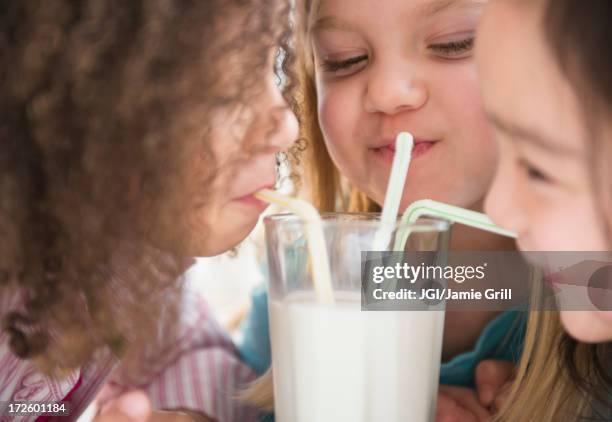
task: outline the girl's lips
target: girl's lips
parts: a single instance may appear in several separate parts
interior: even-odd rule
[[[414,145],[412,152],[412,158],[416,158],[422,155],[428,151],[434,146],[436,142],[435,141],[429,142],[430,141],[424,142],[416,142]]]
[[[384,160],[392,163],[395,153],[395,148],[394,144],[391,144],[380,147],[370,148],[376,156]],[[429,151],[438,141],[416,141],[413,148],[411,158],[415,159],[423,155]]]
[[[261,212],[262,212],[267,208],[269,204],[255,197],[254,194],[249,194],[251,195],[246,195],[242,197],[236,198],[234,201],[253,207]]]
[[[254,207],[262,212],[267,208],[269,204],[255,197],[254,194],[259,191],[263,189],[274,189],[275,183],[268,183],[252,191],[249,194],[233,199],[233,201],[237,202]]]

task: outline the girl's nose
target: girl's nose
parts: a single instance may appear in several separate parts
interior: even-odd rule
[[[419,109],[425,105],[428,98],[428,93],[424,83],[415,77],[403,66],[392,66],[388,64],[383,64],[374,67],[371,69],[364,99],[364,107],[367,112],[372,113],[378,112],[392,115],[403,111]]]
[[[249,150],[252,152],[271,153],[276,153],[288,149],[297,139],[299,135],[298,122],[296,117],[290,109],[277,84],[275,78],[271,75],[266,82],[265,90],[259,100],[255,105],[255,111],[258,115],[256,126],[260,127],[256,131],[257,135],[252,138]]]
[[[299,134],[298,123],[296,117],[290,109],[285,105],[281,105],[271,112],[271,118],[272,122],[268,144],[269,148],[273,149],[277,152],[288,149],[297,139]]]
[[[507,168],[508,164],[502,158],[493,182],[490,187],[485,202],[485,211],[491,218],[494,222],[502,227],[515,232],[520,236],[525,234],[527,230],[525,223],[526,219],[524,218],[520,203],[521,199],[517,194],[518,192],[516,184],[518,178],[516,174],[512,174],[511,170]]]

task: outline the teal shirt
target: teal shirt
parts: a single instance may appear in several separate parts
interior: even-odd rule
[[[481,334],[472,350],[456,356],[449,361],[442,364],[440,372],[440,384],[474,387],[474,374],[477,364],[481,361],[487,359],[504,360],[518,362],[522,348],[525,326],[525,313],[518,311],[506,311],[488,323]],[[267,290],[266,285],[262,284],[254,290],[252,298],[252,308],[242,327],[242,339],[237,345],[242,360],[250,366],[257,374],[261,375],[269,368],[271,361],[269,330]]]

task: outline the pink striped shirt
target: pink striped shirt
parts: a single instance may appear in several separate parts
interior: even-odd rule
[[[16,401],[20,400],[52,402],[60,402],[70,394],[71,416],[50,420],[74,421],[104,388],[98,399],[101,404],[131,389],[140,388],[148,393],[156,410],[183,408],[203,413],[219,422],[247,421],[256,420],[258,412],[241,404],[235,398],[240,389],[256,377],[251,370],[239,360],[232,341],[212,317],[210,309],[202,298],[192,295],[186,297],[181,310],[184,314],[180,326],[179,341],[169,345],[163,343],[164,336],[160,331],[160,340],[152,352],[159,356],[163,356],[162,360],[157,359],[156,370],[148,371],[148,377],[138,383],[128,381],[119,364],[108,351],[103,351],[90,363],[61,380],[52,380],[39,373],[32,362],[20,359],[11,353],[8,344],[8,335],[0,332],[0,401]],[[15,420],[27,422],[35,421],[38,415],[15,418],[0,414],[0,422]],[[3,301],[2,311],[6,310],[11,305]],[[76,386],[80,377],[80,385]]]

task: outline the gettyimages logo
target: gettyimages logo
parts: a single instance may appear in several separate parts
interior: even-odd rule
[[[451,251],[447,253],[435,252],[367,252],[362,255],[362,310],[467,310],[484,311],[529,310],[612,311],[612,252],[544,252],[492,251],[480,252]],[[533,300],[535,295],[544,300]]]

